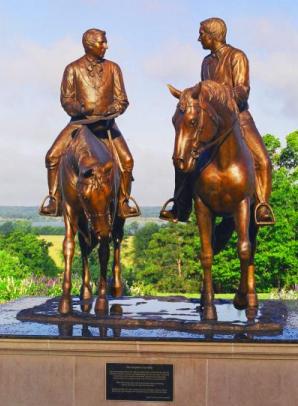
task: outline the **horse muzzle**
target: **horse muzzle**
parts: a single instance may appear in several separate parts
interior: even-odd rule
[[[192,156],[186,160],[185,159],[181,157],[177,157],[173,156],[173,161],[175,168],[176,168],[183,172],[187,173],[193,171],[195,166],[196,158],[195,160]]]

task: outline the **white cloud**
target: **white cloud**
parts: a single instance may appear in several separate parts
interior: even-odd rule
[[[144,72],[160,80],[173,80],[180,82],[188,83],[189,86],[200,81],[200,68],[202,59],[204,56],[198,46],[196,47],[189,44],[178,42],[173,42],[169,44],[163,44],[156,53],[147,57],[144,63]]]

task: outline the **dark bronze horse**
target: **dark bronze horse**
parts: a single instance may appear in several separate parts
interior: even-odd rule
[[[63,246],[65,265],[63,287],[63,293],[60,300],[59,309],[60,313],[65,314],[71,312],[71,269],[75,246],[75,237],[77,233],[81,250],[83,270],[80,297],[83,301],[92,298],[92,293],[88,260],[88,256],[95,247],[99,245],[98,249],[100,268],[100,276],[98,282],[98,296],[95,306],[95,311],[105,311],[107,307],[107,271],[110,249],[109,245],[112,238],[114,245],[114,255],[112,293],[116,297],[122,294],[120,260],[120,248],[123,235],[124,221],[117,216],[117,199],[120,181],[120,174],[113,153],[113,149],[100,140],[85,126],[81,126],[78,130],[74,131],[72,141],[61,160],[59,178],[65,226],[65,235]],[[84,308],[88,310],[88,304]]]
[[[179,101],[173,120],[176,133],[173,161],[176,168],[184,172],[192,173],[193,197],[201,244],[200,260],[204,272],[201,296],[201,305],[203,309],[203,318],[212,320],[216,318],[216,311],[213,303],[214,295],[211,270],[214,255],[222,249],[235,229],[238,237],[238,255],[240,260],[241,276],[239,287],[234,299],[234,305],[238,308],[257,308],[257,297],[255,289],[254,262],[254,257],[256,246],[257,227],[254,220],[255,188],[255,172],[253,158],[242,136],[238,119],[238,112],[230,88],[211,81],[205,81],[192,88],[181,91],[169,86],[170,91]],[[223,219],[219,225],[215,226],[215,219],[218,215]]]

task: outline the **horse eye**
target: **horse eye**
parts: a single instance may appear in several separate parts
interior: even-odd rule
[[[191,119],[190,122],[190,126],[193,127],[197,124],[197,120],[195,119]]]

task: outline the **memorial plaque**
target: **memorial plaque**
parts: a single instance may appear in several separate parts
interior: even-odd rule
[[[135,364],[109,363],[106,366],[106,399],[109,400],[156,401],[173,401],[173,365],[155,364]]]

